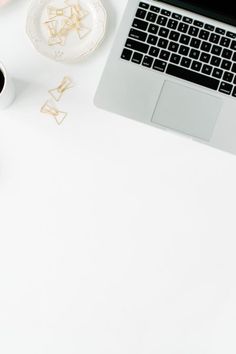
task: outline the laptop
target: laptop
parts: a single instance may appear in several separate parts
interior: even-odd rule
[[[236,154],[236,15],[232,1],[226,0],[180,0],[150,1],[128,0],[127,6],[95,96],[94,103],[98,107],[152,126],[176,132],[213,147]]]

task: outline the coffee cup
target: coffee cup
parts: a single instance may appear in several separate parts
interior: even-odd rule
[[[8,107],[13,101],[15,97],[15,88],[11,78],[7,72],[3,64],[0,61],[0,109],[4,109]]]

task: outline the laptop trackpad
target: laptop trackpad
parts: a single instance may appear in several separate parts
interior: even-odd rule
[[[208,141],[210,140],[222,105],[222,100],[212,95],[203,93],[195,89],[184,86],[180,84],[169,81],[165,81],[156,106],[152,118],[152,122],[177,131],[183,133]]]

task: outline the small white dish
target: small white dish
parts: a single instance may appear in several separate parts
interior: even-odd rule
[[[62,0],[34,0],[30,6],[27,18],[26,31],[36,50],[43,55],[49,58],[60,62],[69,63],[74,63],[78,61],[95,50],[101,42],[105,34],[106,24],[106,17],[107,19],[106,11],[100,0],[68,0],[66,3]],[[45,23],[49,20],[48,13],[48,8],[52,7],[56,9],[62,9],[66,7],[68,3],[74,5],[78,4],[87,14],[81,21],[82,25],[89,31],[83,38],[79,38],[78,34],[75,30],[67,36],[65,43],[61,44],[51,45],[48,44],[49,34],[47,26]],[[62,16],[56,21],[62,21],[66,19]]]

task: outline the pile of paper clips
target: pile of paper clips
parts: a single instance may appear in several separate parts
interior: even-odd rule
[[[52,100],[47,100],[43,106],[41,108],[41,113],[47,114],[54,118],[56,121],[59,126],[62,122],[63,122],[66,117],[68,113],[66,112],[61,111],[57,108]],[[68,77],[64,77],[60,85],[56,88],[48,91],[51,96],[55,101],[59,102],[61,99],[65,91],[73,87],[73,85],[72,80]]]
[[[75,3],[71,4],[69,0],[65,1],[66,6],[62,8],[58,8],[51,6],[47,6],[47,19],[44,23],[47,27],[49,35],[48,42],[49,46],[59,45],[64,46],[67,39],[70,33],[75,32],[77,33],[79,39],[83,39],[91,30],[83,24],[84,19],[89,13],[80,6],[79,3]]]

